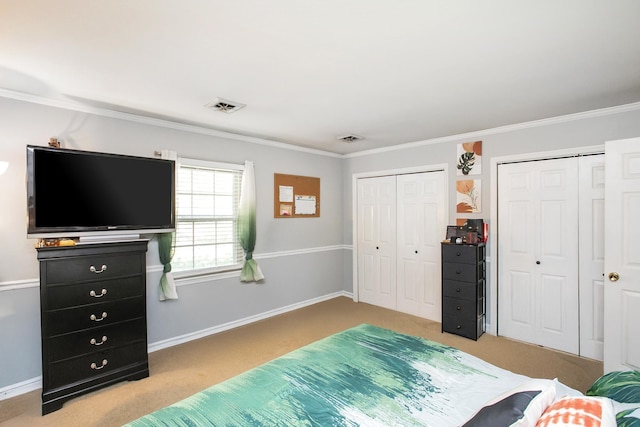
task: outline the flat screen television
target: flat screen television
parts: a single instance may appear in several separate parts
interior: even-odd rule
[[[175,162],[170,160],[37,146],[27,146],[27,178],[28,238],[87,238],[116,237],[125,234],[131,235],[175,231]]]

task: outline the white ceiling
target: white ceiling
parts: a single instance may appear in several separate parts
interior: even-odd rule
[[[55,100],[65,100],[318,149],[341,154],[442,137],[640,101],[640,0],[271,0],[0,0],[0,88]],[[248,105],[235,113],[225,114],[203,107],[217,97]],[[335,139],[353,132],[367,139],[348,144]]]

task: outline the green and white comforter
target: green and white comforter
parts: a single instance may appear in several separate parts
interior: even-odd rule
[[[364,324],[320,340],[194,395],[182,401],[127,424],[132,427],[153,426],[416,426],[457,426],[462,424],[489,400],[526,381],[527,377],[504,370],[454,348],[424,339]]]

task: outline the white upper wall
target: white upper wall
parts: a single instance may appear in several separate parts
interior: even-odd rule
[[[163,149],[176,150],[180,156],[199,159],[241,164],[247,159],[255,162],[258,210],[257,223],[258,235],[255,254],[304,249],[342,244],[342,228],[339,220],[342,216],[342,160],[336,156],[330,156],[225,138],[163,126],[156,126],[132,121],[58,108],[0,97],[0,112],[3,134],[0,146],[0,160],[9,161],[10,167],[0,178],[0,192],[3,196],[0,206],[0,239],[4,244],[0,246],[0,282],[38,278],[38,270],[34,247],[36,241],[26,239],[26,192],[25,188],[26,166],[26,145],[46,145],[51,137],[57,137],[66,148],[154,157],[154,152]],[[273,219],[273,177],[274,173],[279,173],[321,177],[321,217],[306,219]]]
[[[468,134],[458,137],[454,136],[421,143],[405,144],[403,148],[349,156],[344,160],[343,171],[345,177],[344,188],[344,239],[346,244],[352,244],[352,176],[357,173],[407,168],[445,163],[449,164],[449,201],[450,223],[454,224],[456,218],[483,218],[487,221],[490,216],[490,164],[492,158],[516,154],[542,152],[581,147],[602,145],[605,141],[640,136],[640,104],[634,104],[629,106],[529,123]],[[482,212],[477,214],[456,214],[456,165],[457,161],[456,150],[457,143],[482,140],[482,174],[472,178],[482,180]]]

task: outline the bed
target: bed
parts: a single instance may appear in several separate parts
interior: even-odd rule
[[[418,337],[401,334],[371,325],[363,324],[315,342],[189,397],[184,400],[142,417],[126,425],[132,427],[155,426],[456,426],[462,425],[496,427],[503,425],[534,426],[548,416],[543,426],[588,424],[555,424],[568,409],[565,401],[584,409],[584,402],[577,405],[579,398],[599,407],[592,410],[601,423],[592,426],[616,426],[612,405],[606,397],[585,396],[555,380],[529,378],[500,368],[457,349]],[[559,412],[548,413],[555,406],[560,405]]]

